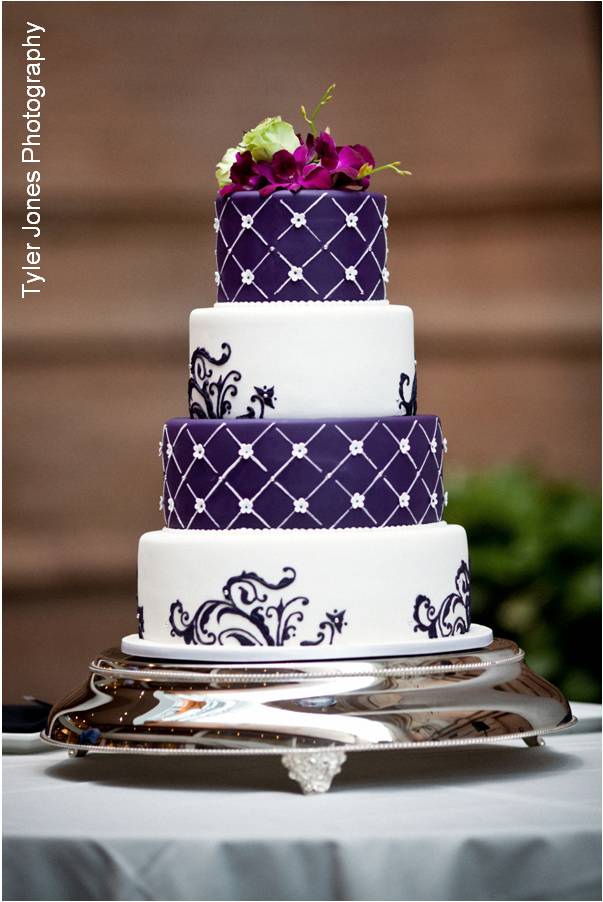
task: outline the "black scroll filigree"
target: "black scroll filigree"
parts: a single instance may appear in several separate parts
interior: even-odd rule
[[[190,367],[190,375],[188,385],[189,409],[192,418],[207,419],[223,418],[229,414],[232,408],[231,398],[236,397],[238,393],[237,384],[241,379],[241,373],[233,369],[224,374],[219,374],[215,376],[214,367],[222,367],[227,364],[231,356],[231,348],[229,344],[221,343],[222,355],[214,358],[205,348],[197,348],[192,355]]]
[[[400,377],[398,391],[399,395],[398,408],[403,411],[405,415],[416,415],[417,409],[417,378],[415,369],[409,398],[406,397],[406,389],[411,385],[410,378],[407,373],[402,373]]]
[[[232,415],[232,403],[238,394],[238,384],[243,376],[237,369],[231,369],[224,373],[216,373],[217,369],[227,365],[232,353],[231,345],[223,341],[220,356],[212,356],[207,349],[198,347],[194,352],[191,359],[188,387],[189,410],[191,418],[208,419],[220,419]],[[254,386],[254,392],[251,396],[245,413],[236,418],[263,418],[266,408],[274,409],[276,400],[273,387]]]
[[[200,605],[194,615],[190,615],[178,599],[170,607],[169,621],[171,628],[171,635],[181,637],[187,645],[223,645],[234,639],[241,646],[282,646],[295,637],[305,618],[305,609],[311,603],[307,597],[295,596],[286,600],[282,595],[272,601],[274,595],[291,586],[296,578],[296,571],[291,567],[284,567],[283,576],[277,583],[271,583],[254,572],[244,572],[230,578],[222,590],[223,598],[207,600]],[[301,642],[302,645],[332,644],[335,635],[340,633],[345,625],[344,618],[345,610],[325,614],[325,619],[320,623],[315,639]]]
[[[137,605],[137,613],[138,635],[140,639],[144,638],[144,610],[143,606]]]
[[[466,562],[462,561],[458,569],[455,580],[456,591],[448,595],[439,605],[435,604],[425,595],[418,595],[415,602],[413,615],[415,623],[414,631],[425,631],[430,639],[443,638],[466,633],[471,627],[471,608],[470,569]]]

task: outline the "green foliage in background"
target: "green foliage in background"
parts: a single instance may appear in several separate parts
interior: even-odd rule
[[[446,521],[462,524],[468,532],[471,565],[473,616],[476,622],[490,625],[497,636],[514,639],[526,652],[529,666],[557,685],[570,699],[596,702],[600,699],[601,505],[598,496],[580,487],[547,481],[528,468],[514,467],[474,474],[456,474],[447,480],[450,502],[446,510]]]

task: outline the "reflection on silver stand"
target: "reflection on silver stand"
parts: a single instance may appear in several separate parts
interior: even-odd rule
[[[74,758],[91,751],[138,754],[278,755],[289,774],[307,793],[327,791],[351,752],[483,744],[508,739],[522,739],[528,746],[543,745],[542,736],[568,727],[575,721],[565,697],[526,666],[523,652],[511,641],[495,639],[487,648],[456,653],[393,658],[262,664],[210,664],[137,658],[112,649],[92,660],[86,684],[52,709],[43,739],[66,748]]]

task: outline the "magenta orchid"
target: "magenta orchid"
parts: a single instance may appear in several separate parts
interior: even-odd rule
[[[336,146],[332,136],[327,132],[321,132],[314,144],[316,151],[322,165],[331,172],[333,179],[331,187],[356,189],[365,190],[370,185],[370,174],[376,165],[373,155],[367,147],[358,144],[354,145]],[[308,140],[313,136],[309,135]]]
[[[267,195],[280,188],[286,188],[292,191],[297,191],[303,188],[326,189],[331,187],[331,175],[321,164],[307,144],[302,143],[292,154],[286,150],[277,151],[270,162],[261,162],[257,164],[258,173],[266,179],[267,183],[264,187],[260,188],[260,194]]]
[[[236,191],[245,190],[257,190],[263,183],[263,179],[257,170],[257,165],[254,160],[250,151],[246,151],[242,153],[237,152],[235,161],[230,170],[230,176],[231,182],[225,186],[220,191],[220,195],[226,195]]]
[[[331,84],[310,116],[302,105],[302,114],[311,129],[305,140],[298,133],[299,146],[295,147],[295,137],[291,126],[277,117],[264,120],[259,126],[244,135],[240,145],[227,151],[216,171],[220,188],[219,194],[223,196],[239,191],[258,190],[264,197],[281,188],[295,192],[301,189],[319,189],[368,190],[372,174],[389,168],[401,175],[411,174],[398,168],[399,163],[390,163],[376,167],[373,155],[367,147],[360,144],[337,146],[328,129],[317,133],[316,119],[320,111],[332,97],[335,85]],[[275,150],[280,138],[289,145]]]

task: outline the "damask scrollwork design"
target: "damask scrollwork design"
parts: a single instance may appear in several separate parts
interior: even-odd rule
[[[225,374],[221,374],[214,378],[214,367],[222,367],[227,364],[231,356],[231,348],[229,344],[224,342],[221,346],[222,354],[218,357],[213,356],[204,348],[197,347],[192,356],[190,367],[190,376],[188,384],[189,410],[192,418],[206,419],[216,419],[225,417],[231,412],[232,404],[230,399],[237,396],[238,390],[236,385],[241,379],[241,373],[236,370],[231,370]]]
[[[399,395],[398,408],[403,411],[404,415],[414,416],[417,412],[417,378],[415,369],[411,387],[411,381],[408,374],[402,373],[400,377],[398,391]],[[410,395],[407,399],[406,390],[410,386]]]
[[[194,615],[190,615],[178,599],[170,607],[169,621],[171,629],[171,635],[181,637],[187,645],[224,645],[234,641],[243,646],[282,646],[294,639],[305,618],[305,609],[311,602],[306,596],[295,596],[286,600],[281,593],[292,585],[297,577],[293,567],[284,567],[282,577],[277,583],[270,582],[254,572],[243,572],[230,578],[222,590],[223,598],[207,600],[200,605]],[[332,644],[335,637],[345,627],[345,611],[336,611],[324,614],[324,620],[320,622],[314,639],[302,641],[302,645]]]
[[[341,633],[342,629],[348,624],[345,621],[345,610],[325,613],[325,620],[320,623],[318,630],[317,637],[314,641],[308,640],[299,643],[303,646],[322,645],[326,639],[326,644],[332,645],[333,641],[335,635]]]
[[[248,405],[246,414],[236,417],[239,419],[260,419],[264,418],[265,408],[275,409],[275,404],[274,387],[269,388],[266,386],[262,387],[254,386],[255,392],[251,396],[250,401],[250,405]],[[253,407],[254,403],[258,405],[257,410]]]
[[[234,368],[225,373],[216,373],[215,369],[227,366],[233,351],[228,343],[222,342],[220,356],[212,356],[207,349],[198,347],[194,352],[191,359],[188,387],[189,410],[191,418],[204,419],[221,419],[232,415],[232,403],[238,394],[238,385],[242,377],[242,373]],[[254,392],[251,396],[245,413],[235,418],[246,419],[264,418],[265,408],[274,409],[276,400],[273,387],[263,386],[254,386]]]
[[[138,605],[136,614],[137,618],[138,632],[138,636],[140,639],[144,638],[144,610],[143,606]]]
[[[448,595],[439,605],[435,604],[425,595],[418,595],[415,601],[413,616],[415,623],[414,631],[427,632],[429,639],[442,638],[463,634],[469,631],[471,624],[471,609],[470,568],[466,562],[462,561],[458,569],[455,580],[456,591]]]

